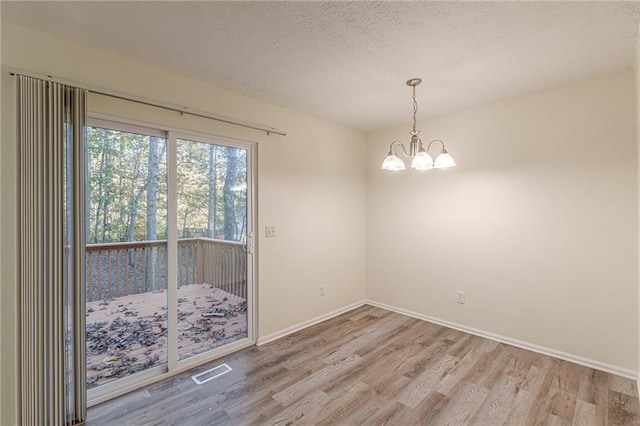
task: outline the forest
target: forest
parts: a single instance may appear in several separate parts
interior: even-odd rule
[[[163,138],[95,127],[87,127],[87,188],[85,202],[87,244],[110,243],[132,241],[167,240],[167,179],[168,171],[167,140]],[[247,151],[242,149],[186,140],[177,139],[177,222],[178,238],[202,237],[245,242],[247,213],[246,197],[247,183]]]

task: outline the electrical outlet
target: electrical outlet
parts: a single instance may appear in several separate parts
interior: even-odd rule
[[[270,238],[276,236],[275,226],[266,226],[265,229],[265,236]]]
[[[319,288],[319,292],[320,296],[324,296],[325,294],[325,288],[322,284]]]
[[[456,292],[457,298],[456,302],[459,304],[465,304],[465,292],[461,290],[457,290]]]

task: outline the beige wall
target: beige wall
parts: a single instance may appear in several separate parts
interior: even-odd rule
[[[216,135],[258,142],[258,207],[259,293],[258,298],[259,336],[270,334],[364,299],[365,242],[364,209],[364,135],[360,132],[235,94],[192,80],[99,51],[86,48],[12,25],[2,23],[2,66],[22,69],[163,101],[281,128],[289,132],[285,138],[209,121],[159,112],[151,108],[115,105],[112,101],[91,97],[89,108],[104,112],[118,110],[127,115],[150,121],[159,121]],[[15,239],[5,235],[4,230],[15,229],[15,212],[3,202],[1,251],[2,271],[2,324],[15,325]],[[4,408],[14,406],[15,375],[15,346],[6,342],[15,342],[15,326],[2,331],[2,424],[12,424],[14,412]],[[3,108],[2,144],[2,199],[15,198],[15,154],[10,128],[4,124],[11,108]],[[277,227],[277,238],[262,239],[265,224]],[[10,91],[3,90],[3,107],[12,103]],[[3,68],[3,89],[11,86],[11,79]],[[319,297],[319,285],[325,285],[327,295]]]
[[[88,103],[93,111],[119,113],[146,121],[159,121],[212,134],[253,141],[259,146],[259,335],[267,335],[365,298],[365,268],[368,299],[631,370],[638,370],[639,345],[638,288],[638,189],[634,73],[630,70],[420,121],[423,139],[442,138],[460,165],[451,170],[387,174],[378,169],[391,140],[408,140],[409,125],[370,133],[365,144],[361,133],[102,52],[86,48],[8,24],[2,24],[2,64],[216,113],[286,129],[288,137],[267,136],[258,132],[94,97]],[[15,365],[15,211],[7,201],[15,199],[15,150],[12,135],[12,80],[2,68],[2,140],[0,146],[1,225],[0,248],[1,395],[0,424],[11,424],[14,419]],[[264,225],[276,225],[278,237],[262,239]],[[467,292],[467,304],[457,306],[454,293],[459,289]],[[428,102],[428,86],[418,92],[421,102]],[[328,295],[319,298],[318,286],[325,285]],[[366,148],[366,192],[364,152]]]
[[[419,122],[422,139],[442,138],[459,165],[454,169],[396,173],[383,172],[379,167],[391,140],[408,140],[409,125],[373,132],[367,136],[367,298],[400,308],[634,371],[638,369],[638,192],[636,156],[634,73],[629,70],[472,108]],[[466,291],[467,304],[456,304],[455,290]],[[428,103],[428,85],[418,96]]]
[[[638,184],[639,195],[638,196],[638,205],[639,213],[638,218],[639,224],[638,228],[639,236],[639,246],[640,244],[640,25],[639,23],[638,34],[636,40],[636,62],[635,66],[636,76],[636,108],[635,112],[636,122],[636,133],[638,152],[637,162]],[[638,297],[639,295],[638,303],[639,309],[638,324],[638,332],[640,333],[640,261],[639,259],[638,282]],[[639,359],[638,362],[639,367],[637,384],[640,395],[640,347],[639,345],[638,352]],[[638,340],[638,344],[640,345],[640,334]],[[640,254],[640,247],[639,249],[639,256]]]

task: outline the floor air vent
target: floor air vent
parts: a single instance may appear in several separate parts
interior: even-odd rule
[[[199,374],[192,376],[192,378],[197,385],[207,382],[225,374],[233,370],[226,363],[215,367],[209,370]]]

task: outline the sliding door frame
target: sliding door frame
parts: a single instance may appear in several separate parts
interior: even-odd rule
[[[96,387],[87,391],[87,406],[92,406],[172,376],[240,350],[254,345],[256,341],[257,319],[257,253],[254,235],[257,223],[257,143],[196,132],[128,119],[97,114],[89,114],[85,125],[166,138],[167,144],[167,271],[167,363]],[[247,257],[247,336],[229,344],[219,347],[180,361],[178,357],[177,344],[178,340],[177,327],[178,320],[177,273],[178,242],[177,227],[177,145],[178,139],[224,146],[246,150],[247,172],[247,237],[245,253]]]
[[[254,160],[256,144],[238,140],[181,130],[169,130],[168,149],[169,190],[172,190],[171,185],[177,186],[177,139],[247,150],[246,151],[247,189],[247,237],[245,253],[247,257],[247,269],[246,273],[247,285],[247,337],[224,346],[224,348],[238,346],[245,347],[255,344],[255,315],[256,299],[255,282],[255,266],[256,258],[254,246],[255,214],[255,177],[256,173]],[[177,345],[177,335],[173,336],[169,335],[169,339],[172,344],[169,350],[169,370],[177,368],[183,371],[210,361],[220,356],[215,356],[217,348],[182,360],[178,360]],[[177,196],[171,208],[169,215],[172,225],[168,242],[177,249],[177,227],[172,226],[177,224]],[[177,323],[177,281],[171,287],[174,293],[168,296],[175,298],[170,302],[171,310]],[[177,273],[171,273],[170,279],[177,280]],[[172,265],[177,265],[177,252],[172,254],[176,257]],[[246,341],[250,345],[244,345]]]

